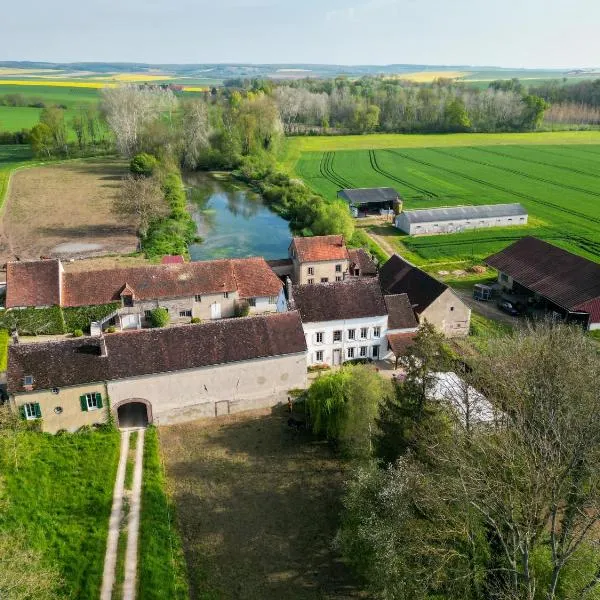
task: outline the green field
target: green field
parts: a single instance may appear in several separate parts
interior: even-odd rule
[[[526,227],[496,228],[444,235],[412,237],[398,235],[398,241],[425,261],[476,260],[498,250],[523,235],[535,235],[600,262],[600,134],[589,133],[576,136],[560,134],[546,134],[551,141],[577,138],[587,145],[567,143],[536,145],[521,144],[518,136],[512,139],[519,145],[504,145],[507,136],[496,138],[500,143],[496,145],[464,145],[465,136],[420,136],[422,146],[429,141],[437,142],[436,147],[386,147],[382,145],[379,149],[302,152],[295,166],[296,173],[316,192],[332,200],[340,188],[388,186],[396,188],[405,199],[404,208],[409,209],[474,204],[520,202],[529,210],[530,224]]]
[[[0,438],[0,536],[21,540],[25,547],[39,555],[42,567],[57,571],[62,583],[57,597],[66,599],[95,600],[99,597],[114,479],[118,462],[119,436],[117,432],[95,432],[57,436],[26,431],[22,431],[14,437],[4,430]],[[12,596],[7,597],[47,598],[40,595]],[[23,564],[23,569],[35,569],[35,565]]]
[[[31,161],[32,157],[31,148],[27,145],[0,145],[0,213],[8,186],[10,174],[14,169]]]

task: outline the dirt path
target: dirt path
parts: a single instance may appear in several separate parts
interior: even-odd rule
[[[137,587],[138,542],[141,505],[141,495],[143,468],[144,429],[138,430],[133,477],[133,483],[131,491],[127,490],[125,483],[129,450],[131,430],[125,430],[121,432],[121,440],[120,455],[113,495],[113,503],[110,519],[100,600],[111,600],[117,578],[117,566],[119,539],[121,535],[127,534],[127,543],[125,555],[124,576],[122,588],[122,600],[135,600]],[[123,510],[126,499],[128,500],[127,530],[123,531],[121,526],[123,519]]]
[[[501,311],[497,308],[495,300],[488,302],[481,302],[473,299],[472,294],[472,290],[468,290],[456,288],[452,288],[452,291],[468,306],[475,312],[491,320],[509,325],[513,327],[518,324],[518,319],[507,314]]]
[[[113,495],[113,503],[109,523],[109,527],[106,552],[105,557],[103,577],[100,600],[111,600],[115,576],[117,557],[117,550],[120,532],[121,518],[125,493],[125,477],[130,435],[130,431],[122,431],[121,436],[120,455]]]
[[[133,480],[133,485],[130,498],[130,509],[128,522],[127,545],[125,559],[125,577],[123,585],[123,600],[135,600],[136,595],[137,583],[138,547],[140,513],[141,507],[141,496],[143,465],[144,435],[146,430],[142,429],[138,432]]]
[[[394,249],[390,243],[381,236],[377,235],[368,228],[364,230],[367,235],[371,237],[374,242],[379,245],[382,250],[391,257],[391,256],[399,252],[395,249]]]

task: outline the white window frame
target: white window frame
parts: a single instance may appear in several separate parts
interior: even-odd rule
[[[348,359],[352,359],[355,358],[355,351],[354,353],[355,348],[353,347],[348,347],[347,350],[347,357]]]
[[[316,332],[315,336],[316,342],[316,343],[321,344],[324,342],[324,332]]]
[[[228,299],[229,297],[229,292],[223,292],[223,298]]]
[[[374,345],[373,344],[371,353],[373,359],[379,359],[380,357],[380,345]]]
[[[198,294],[197,293],[194,297],[194,301],[200,303],[202,300],[202,295]]]
[[[309,278],[307,281],[308,284],[314,284],[314,278]]]
[[[23,385],[24,387],[28,387],[33,386],[34,382],[34,380],[33,376],[29,375],[27,375],[23,377]]]
[[[329,282],[329,278],[327,277],[322,277],[321,279],[321,283],[325,283]]]
[[[342,265],[340,264],[336,264],[335,267],[335,272],[337,273],[341,273],[342,271]]]
[[[152,310],[148,309],[144,310],[144,318],[146,319],[150,319],[152,315]]]
[[[189,309],[185,310],[179,311],[179,317],[182,318],[191,318],[192,316],[192,311]]]
[[[373,337],[376,338],[380,338],[381,336],[381,327],[379,326],[375,326],[373,329]]]
[[[83,395],[85,395],[87,410],[90,411],[98,410],[99,409],[97,400],[96,396],[96,392],[91,392],[93,393],[87,393]]]
[[[256,298],[253,297],[248,299],[248,303],[250,307],[256,307]]]
[[[23,406],[25,418],[27,420],[35,420],[39,417],[36,416],[35,405],[37,403],[24,403]]]
[[[347,335],[349,340],[355,340],[356,338],[356,329],[350,329],[348,330],[347,331]]]
[[[361,327],[360,330],[360,339],[368,339],[368,327]]]
[[[323,362],[324,355],[324,351],[323,350],[319,350],[315,352],[315,362]]]
[[[268,303],[271,304],[276,304],[277,302],[277,297],[275,296],[270,296],[268,299]]]
[[[359,352],[359,356],[362,358],[365,357],[365,359],[368,355],[368,347],[366,346],[360,346]]]
[[[343,334],[342,330],[336,330],[334,331],[333,332],[333,342],[339,343],[337,342],[342,342]]]
[[[314,267],[308,267],[307,270],[307,274],[310,275],[314,275]]]

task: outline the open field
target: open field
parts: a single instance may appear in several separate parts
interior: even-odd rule
[[[64,164],[35,167],[19,170],[13,173],[9,190],[3,206],[0,228],[0,263],[16,258],[27,259],[49,256],[73,257],[134,252],[137,246],[134,224],[113,214],[111,205],[121,178],[126,172],[126,165],[121,161],[108,159],[72,161]]]
[[[119,437],[116,432],[99,432],[58,436],[46,435],[34,432],[21,432],[16,436],[17,465],[14,460],[15,448],[10,435],[0,435],[0,535],[21,538],[25,546],[40,554],[44,566],[57,570],[63,582],[58,597],[71,600],[96,600],[99,596],[109,518],[112,502],[112,490],[118,460]],[[22,564],[23,569],[35,569],[35,564]]]
[[[228,598],[251,600],[278,598],[307,600],[360,597],[346,567],[333,552],[331,543],[335,534],[345,464],[332,455],[330,448],[324,443],[312,441],[309,435],[295,434],[286,426],[287,413],[264,410],[162,428],[160,432],[162,449],[166,462],[169,487],[176,504],[190,580],[193,599],[212,600]]]
[[[368,150],[304,152],[297,163],[296,172],[316,192],[332,200],[340,188],[389,186],[396,188],[405,199],[404,208],[409,209],[474,204],[487,204],[519,202],[529,210],[530,222],[526,227],[493,228],[454,234],[414,237],[407,236],[391,228],[387,234],[400,250],[408,249],[423,261],[478,260],[524,235],[535,235],[595,260],[600,260],[600,134],[577,137],[588,145],[554,144],[563,134],[549,134],[541,136],[553,142],[546,145],[459,145],[466,140],[463,136],[420,136],[422,145],[431,139],[448,140],[447,146],[381,148]]]
[[[11,172],[18,167],[26,164],[32,159],[32,153],[30,147],[25,145],[0,145],[0,216],[2,213],[2,208],[6,193]]]

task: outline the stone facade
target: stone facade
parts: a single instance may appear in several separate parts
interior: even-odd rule
[[[471,310],[448,288],[439,296],[425,309],[418,316],[420,324],[426,320],[447,337],[464,337],[469,334]]]
[[[322,283],[324,279],[328,282],[342,281],[348,274],[349,263],[348,259],[343,259],[327,261],[309,262],[299,262],[296,258],[294,261],[294,279],[295,283],[299,284]]]

